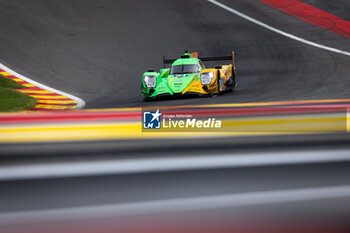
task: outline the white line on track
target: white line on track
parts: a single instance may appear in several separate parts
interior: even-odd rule
[[[333,52],[345,55],[350,56],[350,52],[330,47],[323,45],[310,41],[304,39],[291,34],[278,29],[261,22],[234,9],[215,0],[208,0],[209,2],[226,10],[253,23],[254,23],[274,32],[294,40],[313,46],[322,49]]]
[[[350,161],[350,150],[334,150],[330,151],[324,150],[317,150],[315,151],[289,152],[269,152],[254,154],[236,154],[185,156],[138,159],[123,159],[96,161],[72,162],[51,163],[14,165],[4,165],[0,166],[0,181],[11,180],[40,179],[66,177],[76,177],[83,176],[142,173],[157,172],[165,172],[191,170],[206,169],[215,169],[241,167],[262,166],[272,166],[296,164],[322,163],[346,161]]]
[[[350,197],[350,185],[335,186],[280,190],[265,191],[209,196],[172,199],[125,203],[105,205],[51,209],[44,210],[22,211],[10,213],[4,213],[0,214],[0,225],[5,225],[29,223],[57,221],[66,221],[83,220],[110,217],[126,216],[150,214],[173,213],[186,211],[207,210],[219,208],[273,204],[291,202],[314,200],[320,200],[334,198]]]
[[[85,104],[84,100],[78,97],[55,89],[47,86],[24,76],[20,74],[19,74],[8,67],[0,63],[0,69],[2,69],[7,72],[19,78],[40,88],[57,93],[58,94],[65,96],[75,101],[76,101],[77,105],[76,109],[80,109],[84,108]]]

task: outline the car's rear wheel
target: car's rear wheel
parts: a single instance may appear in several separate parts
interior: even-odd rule
[[[237,85],[235,77],[235,74],[233,66],[232,65],[231,76],[227,82],[226,87],[226,89],[230,91],[234,91],[234,90]]]
[[[232,89],[233,91],[237,86],[236,77],[234,68],[233,65],[231,69],[232,74],[231,72],[231,77],[233,82]]]

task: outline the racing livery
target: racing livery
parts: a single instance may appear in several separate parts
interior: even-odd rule
[[[197,53],[189,53],[186,51],[181,57],[180,59],[166,59],[163,57],[164,68],[157,72],[150,70],[142,75],[142,81],[141,90],[145,100],[155,99],[155,97],[166,96],[172,96],[189,94],[204,95],[217,95],[224,91],[234,90],[236,86],[234,52],[232,52],[232,56],[222,57],[205,57],[199,58]],[[228,65],[217,66],[214,68],[206,68],[202,61],[218,61],[221,60],[232,60],[232,64]],[[165,64],[171,64],[170,68],[165,68]]]

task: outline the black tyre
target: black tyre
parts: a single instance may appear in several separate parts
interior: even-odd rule
[[[143,102],[151,102],[153,99],[154,98],[144,97],[143,98]]]
[[[236,81],[234,68],[232,66],[231,70],[232,68],[231,72],[231,76],[230,79],[228,83],[230,85],[227,85],[229,89],[233,91],[236,86]]]
[[[233,82],[232,89],[235,89],[237,85],[235,71],[232,65],[231,77]]]
[[[220,78],[221,78],[220,74],[220,70],[217,70],[217,95],[220,95],[221,94],[220,85]]]

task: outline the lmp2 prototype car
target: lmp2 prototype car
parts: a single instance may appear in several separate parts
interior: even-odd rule
[[[232,52],[232,56],[220,57],[198,57],[198,53],[189,53],[187,51],[178,59],[166,59],[163,56],[163,67],[158,73],[153,70],[149,70],[143,74],[141,89],[145,100],[151,100],[157,97],[166,96],[173,96],[189,94],[204,95],[217,95],[224,91],[234,90],[236,86],[234,52]],[[217,66],[214,68],[206,68],[203,63],[206,61],[222,61],[224,60],[232,60],[232,64],[228,65]],[[170,68],[165,68],[165,64],[171,64]]]

